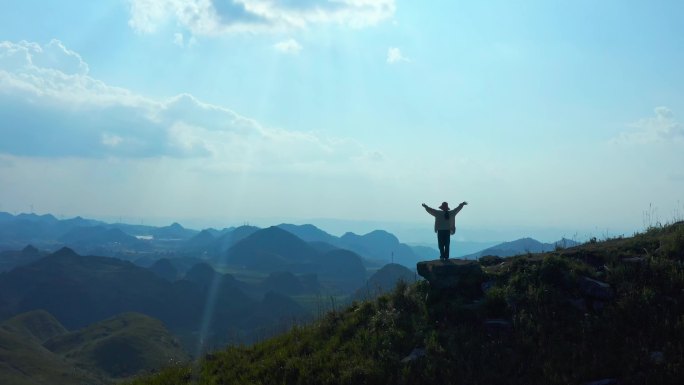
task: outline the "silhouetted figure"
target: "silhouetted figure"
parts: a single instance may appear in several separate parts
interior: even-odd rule
[[[435,217],[435,222],[434,229],[438,237],[438,245],[440,253],[440,260],[447,260],[449,256],[450,235],[455,233],[455,215],[468,203],[464,201],[458,205],[455,209],[449,211],[448,202],[443,202],[440,207],[440,210],[433,209],[423,203],[422,205],[428,213]]]

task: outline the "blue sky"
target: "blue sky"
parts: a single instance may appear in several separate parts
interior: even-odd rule
[[[547,241],[562,235],[583,237],[636,231],[655,220],[666,222],[684,216],[684,42],[684,3],[677,1],[457,1],[341,0],[337,1],[197,0],[104,0],[96,2],[42,0],[13,2],[0,15],[0,211],[26,212],[32,205],[37,212],[164,223],[175,220],[201,227],[244,223],[317,222],[333,232],[386,227],[407,240],[432,240],[430,221],[419,204],[471,203],[458,217],[460,239],[501,240],[529,234]]]

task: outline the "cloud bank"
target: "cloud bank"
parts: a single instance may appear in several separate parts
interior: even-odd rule
[[[87,65],[78,54],[68,49],[59,41],[54,40],[44,46],[27,42],[0,42],[0,133],[3,139],[0,143],[0,153],[16,156],[54,158],[74,157],[81,158],[152,158],[156,157],[204,159],[214,167],[238,168],[253,167],[283,167],[300,168],[310,165],[344,164],[348,162],[377,160],[378,156],[351,139],[325,138],[309,133],[265,127],[255,120],[241,115],[227,108],[203,102],[188,94],[182,94],[163,100],[155,100],[132,92],[123,88],[111,86],[90,76]]]
[[[393,16],[396,7],[394,0],[323,0],[319,1],[309,0],[129,0],[130,10],[129,25],[138,33],[153,33],[166,23],[175,22],[195,35],[205,35],[209,36],[240,32],[257,33],[300,29],[319,24],[336,24],[358,28],[374,25]]]
[[[629,125],[630,131],[624,132],[614,139],[614,143],[622,143],[643,144],[663,142],[679,142],[684,141],[684,126],[675,119],[674,115],[670,109],[663,106],[654,108],[655,116],[642,119]]]

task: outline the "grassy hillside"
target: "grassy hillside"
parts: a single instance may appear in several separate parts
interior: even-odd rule
[[[91,372],[98,373],[105,377],[116,378],[128,377],[136,373],[147,371],[164,366],[170,362],[187,361],[188,356],[181,348],[179,343],[168,331],[159,320],[137,313],[125,313],[104,321],[99,322],[81,330],[57,336],[45,342],[44,346],[53,352],[74,361]]]
[[[41,310],[18,315],[0,324],[0,384],[25,385],[63,385],[79,384],[100,385],[111,384],[133,375],[166,366],[171,362],[187,362],[189,356],[181,350],[178,342],[158,320],[137,313],[126,313],[92,325],[79,331],[69,332],[50,314]]]
[[[49,313],[43,310],[36,310],[20,314],[2,323],[1,329],[23,338],[25,340],[29,340],[40,344],[53,337],[67,333],[67,331],[61,323]]]
[[[81,384],[103,384],[102,379],[81,369],[72,361],[50,351],[42,346],[42,340],[65,332],[63,326],[53,317],[48,313],[41,310],[19,315],[0,324],[0,384],[25,385],[58,385]]]
[[[580,384],[613,378],[621,384],[681,384],[684,376],[684,222],[663,228],[651,229],[634,237],[607,240],[543,254],[521,256],[483,263],[484,276],[480,291],[434,290],[425,280],[412,285],[400,284],[391,293],[371,302],[355,303],[343,311],[331,312],[310,326],[297,327],[284,334],[249,347],[233,347],[208,355],[192,366],[173,366],[153,376],[135,380],[132,384]]]

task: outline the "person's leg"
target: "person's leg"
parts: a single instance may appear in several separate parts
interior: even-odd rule
[[[448,251],[449,231],[439,230],[438,233],[438,243],[440,254],[440,259],[446,259],[448,255]]]
[[[449,259],[450,243],[450,235],[447,231],[446,234],[444,244],[445,245],[444,248],[445,252],[444,253],[445,259]]]
[[[444,254],[443,247],[443,238],[440,230],[437,232],[438,244],[438,248],[440,255],[440,259],[443,259]]]

